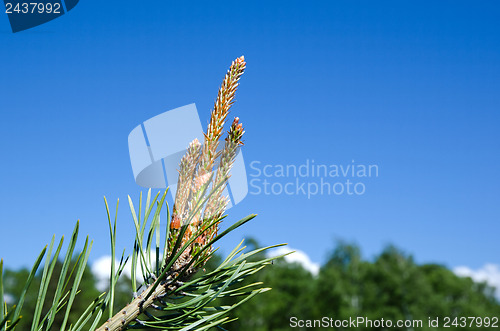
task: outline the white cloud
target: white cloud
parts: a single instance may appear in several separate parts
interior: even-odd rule
[[[111,265],[111,256],[103,256],[95,261],[91,266],[91,270],[94,275],[97,279],[96,287],[101,291],[103,291],[107,288],[109,281]]]
[[[295,262],[299,263],[302,267],[310,272],[314,275],[318,274],[320,267],[319,263],[313,262],[306,253],[300,250],[294,249],[287,247],[283,246],[275,249],[270,250],[267,255],[270,257],[274,256],[278,256],[284,254],[294,251],[295,252],[284,257],[285,261],[289,263],[293,263]]]
[[[468,277],[472,278],[475,282],[486,282],[487,284],[496,288],[496,296],[500,301],[500,266],[495,264],[485,264],[482,268],[475,270],[470,269],[469,267],[464,266],[460,266],[453,269],[453,272],[457,275],[463,277]]]
[[[10,306],[10,304],[14,304],[14,300],[13,296],[7,293],[4,294],[4,299],[5,303],[9,304]]]
[[[107,255],[99,258],[92,264],[91,269],[92,272],[97,279],[97,283],[96,286],[98,290],[103,291],[107,289],[109,284],[111,265],[111,256]],[[122,275],[126,275],[127,277],[131,278],[131,263],[130,258],[123,270]],[[138,264],[136,270],[136,278],[139,283],[143,282],[143,278],[139,263]],[[115,260],[115,268],[117,269],[119,266],[119,260]]]

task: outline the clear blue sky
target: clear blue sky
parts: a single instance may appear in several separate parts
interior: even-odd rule
[[[254,212],[260,216],[223,242],[225,252],[243,236],[254,236],[264,245],[285,242],[306,252],[314,261],[323,262],[337,238],[357,242],[369,259],[391,243],[414,255],[418,262],[436,262],[452,267],[460,265],[478,268],[486,263],[500,264],[498,242],[500,231],[500,154],[500,5],[495,1],[473,2],[455,1],[381,2],[359,1],[146,2],[110,2],[83,0],[72,11],[50,23],[13,35],[5,14],[0,15],[0,110],[1,114],[0,147],[0,255],[11,268],[30,264],[53,233],[69,236],[76,220],[81,219],[81,233],[95,239],[92,260],[109,253],[108,228],[102,196],[121,200],[118,247],[130,252],[133,233],[126,198],[128,193],[136,200],[141,189],[134,182],[128,154],[127,137],[132,128],[163,111],[195,102],[205,125],[219,85],[228,65],[236,56],[245,55],[248,63],[232,114],[240,117],[246,128],[244,153],[247,166],[256,159],[264,164],[302,164],[308,159],[320,164],[378,164],[379,176],[366,181],[366,193],[361,196],[278,196],[250,195],[230,212],[229,222]]]

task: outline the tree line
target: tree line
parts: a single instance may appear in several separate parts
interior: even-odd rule
[[[358,324],[355,330],[449,330],[454,328],[464,330],[476,330],[481,329],[477,323],[481,320],[483,329],[487,320],[492,327],[495,319],[500,318],[500,304],[494,295],[494,289],[484,283],[477,283],[468,278],[459,277],[445,267],[437,264],[417,264],[411,256],[392,246],[388,247],[372,260],[363,260],[358,245],[338,243],[317,275],[313,275],[298,264],[279,259],[248,279],[247,283],[262,282],[272,290],[258,296],[236,308],[232,315],[237,319],[223,326],[229,330],[275,331],[296,329],[301,330],[325,329],[316,324],[330,322],[327,329],[338,330],[353,329],[351,325],[342,325],[338,322],[360,318],[373,324]],[[88,304],[99,295],[95,279],[90,270],[86,270],[70,321],[76,321]],[[4,276],[5,288],[13,302],[17,300],[29,272],[24,270],[6,270]],[[23,318],[17,329],[29,331],[39,283],[39,275],[34,281],[25,301]],[[123,307],[130,301],[132,292],[129,279],[122,275],[115,300],[115,307]],[[421,325],[409,325],[402,327],[373,325],[381,320],[388,321],[422,321]],[[215,255],[199,274],[216,267],[220,263],[221,256]],[[218,301],[220,305],[234,304],[236,299],[227,298]],[[250,246],[258,246],[254,240],[249,240]],[[60,327],[55,321],[53,329],[57,331]],[[468,318],[467,323],[463,325],[463,318]],[[439,322],[430,326],[429,321]],[[479,318],[472,322],[471,317]],[[444,327],[447,320],[449,327]]]

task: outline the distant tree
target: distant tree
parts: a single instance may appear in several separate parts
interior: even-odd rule
[[[318,276],[315,282],[314,291],[315,302],[314,317],[319,318],[327,316],[343,319],[358,315],[362,310],[363,299],[362,292],[364,288],[363,278],[367,268],[366,262],[361,261],[360,251],[358,247],[354,245],[339,242],[337,246],[331,254],[326,264],[321,268]]]
[[[485,317],[489,317],[496,316],[500,319],[500,306],[494,295],[494,289],[485,283],[478,283],[467,277],[458,277],[451,271],[443,266],[432,264],[419,266],[431,289],[431,295],[428,296],[426,303],[427,313],[429,316],[442,318],[447,317],[453,318],[466,316]],[[461,329],[473,330],[477,330],[477,327],[470,327],[468,326]]]
[[[393,246],[388,246],[365,273],[364,285],[371,290],[365,292],[364,299],[364,310],[367,314],[367,317],[374,320],[389,319],[393,321],[423,319],[427,322],[426,306],[428,298],[431,294],[431,288],[427,282],[425,276],[414,262],[413,258],[405,254]]]

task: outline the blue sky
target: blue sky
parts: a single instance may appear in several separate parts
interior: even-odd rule
[[[498,238],[500,231],[499,177],[500,75],[500,6],[494,0],[480,5],[459,1],[379,2],[356,1],[198,2],[153,1],[146,4],[82,0],[71,12],[47,24],[12,35],[6,15],[0,15],[1,110],[0,217],[0,255],[9,267],[29,266],[53,234],[69,236],[76,220],[81,219],[81,233],[94,239],[92,260],[109,253],[107,221],[102,196],[121,200],[117,246],[131,250],[132,224],[126,201],[127,193],[137,200],[141,188],[135,184],[128,156],[127,135],[141,122],[167,110],[195,102],[204,125],[207,121],[219,84],[232,59],[244,54],[248,64],[231,114],[240,117],[246,128],[244,155],[249,173],[252,160],[271,165],[298,165],[312,159],[318,164],[377,164],[380,176],[364,180],[367,192],[359,196],[250,195],[229,211],[228,223],[254,212],[260,216],[221,243],[226,252],[244,236],[253,236],[265,245],[285,242],[307,253],[313,261],[324,262],[337,239],[359,243],[366,258],[371,258],[391,243],[413,255],[418,262],[478,268],[488,263],[499,265]],[[282,183],[295,178],[273,179]]]

